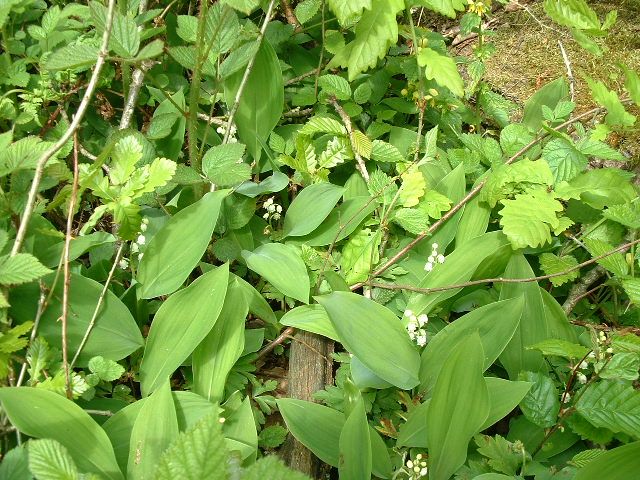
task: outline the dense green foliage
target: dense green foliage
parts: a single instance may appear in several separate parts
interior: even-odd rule
[[[616,149],[614,138],[633,131],[640,99],[640,76],[622,64],[625,92],[610,91],[605,80],[577,75],[550,81],[519,107],[484,82],[485,61],[495,51],[485,20],[503,6],[489,0],[232,0],[175,2],[10,0],[0,3],[0,347],[2,479],[305,479],[272,455],[290,433],[343,479],[496,479],[577,480],[635,478],[640,467],[640,313],[638,159],[629,159]],[[298,328],[336,343],[334,382],[308,399],[288,398],[265,368],[287,366],[289,334]],[[595,58],[604,55],[601,39],[615,26],[616,11],[600,16],[583,0],[543,0],[547,19]],[[474,46],[465,57],[450,56],[449,39],[421,21],[425,13],[453,18]],[[591,93],[596,108],[576,113],[572,97],[576,81]]]

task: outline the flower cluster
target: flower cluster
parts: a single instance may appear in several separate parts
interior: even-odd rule
[[[491,2],[468,0],[468,11],[471,13],[475,13],[480,17],[484,15],[487,11],[490,5],[488,4]]]
[[[147,217],[143,217],[141,222],[140,229],[141,233],[134,242],[132,242],[130,249],[131,254],[138,254],[137,258],[139,262],[145,253],[140,252],[140,248],[146,244],[146,238],[144,235],[148,227],[149,221]],[[119,267],[124,270],[129,267],[129,259],[123,257],[119,262]]]
[[[410,310],[406,310],[403,315],[409,319],[409,320],[406,328],[412,341],[415,341],[418,346],[422,347],[426,345],[427,341],[427,333],[424,327],[425,327],[428,322],[428,316],[425,314],[421,314],[417,316]]]
[[[230,134],[228,142],[231,143],[236,143],[237,141],[236,134],[237,130],[236,126],[232,124],[230,128]],[[220,126],[216,128],[216,132],[222,136],[224,137],[225,136],[227,131],[226,126]]]
[[[417,454],[414,460],[409,459],[406,463],[406,466],[409,472],[410,480],[417,480],[426,476],[428,472],[427,463],[422,454]]]
[[[281,218],[282,206],[278,204],[274,203],[273,197],[270,197],[264,202],[263,207],[267,212],[262,216],[266,220],[273,220],[277,221]]]
[[[445,262],[445,258],[443,254],[438,254],[438,249],[439,245],[436,243],[432,243],[432,250],[431,254],[428,258],[424,268],[425,271],[430,272],[435,267],[436,263],[442,264]]]

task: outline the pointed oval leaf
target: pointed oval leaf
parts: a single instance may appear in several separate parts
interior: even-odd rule
[[[599,456],[578,471],[574,480],[627,480],[636,477],[640,468],[640,440],[611,450]]]
[[[320,305],[316,304],[300,306],[290,310],[281,317],[280,322],[282,325],[289,326],[302,330],[321,335],[336,341],[340,340],[324,308]]]
[[[409,389],[418,385],[419,356],[401,322],[391,310],[371,300],[359,295],[347,292],[334,292],[329,295],[317,297],[317,301],[324,307],[342,343],[348,351],[356,355],[365,366],[380,378],[402,389]]]
[[[328,183],[317,183],[304,188],[300,193],[293,201],[287,211],[284,221],[284,236],[299,236],[306,235],[314,231],[328,216],[344,192],[344,188]]]
[[[141,298],[151,298],[172,293],[180,287],[201,259],[210,241],[219,213],[222,201],[227,195],[229,191],[223,190],[215,192],[207,193],[203,198],[174,215],[151,239],[146,249],[138,270],[137,281],[141,283],[140,294]]]
[[[372,468],[372,454],[369,429],[366,413],[363,400],[360,398],[355,407],[349,415],[342,429],[339,440],[340,460],[338,467],[341,480],[354,480],[367,479],[371,478]]]
[[[488,388],[482,375],[484,356],[480,336],[476,333],[467,338],[446,360],[435,386],[427,414],[429,454],[429,480],[448,480],[453,474],[466,461],[468,444],[471,439],[481,428],[488,416],[490,409]]]
[[[190,285],[169,297],[157,311],[150,329],[140,369],[141,389],[145,396],[159,387],[184,361],[211,330],[218,318],[223,306],[229,278],[228,264],[226,264],[201,276]]]
[[[5,412],[14,426],[23,433],[35,438],[49,438],[57,441],[66,448],[80,470],[86,472],[99,474],[109,479],[120,480],[124,479],[116,461],[113,449],[105,432],[86,412],[73,402],[51,391],[29,387],[0,388],[0,401]]]
[[[293,247],[287,245],[275,243],[267,243],[259,247],[252,252],[243,249],[242,254],[249,268],[260,275],[285,295],[298,300],[304,303],[308,303],[309,299],[310,282],[306,267],[302,259]]]
[[[289,430],[293,436],[310,450],[322,461],[337,468],[339,461],[339,444],[340,434],[345,423],[345,418],[342,413],[328,407],[306,401],[288,398],[281,398],[276,401],[280,412]]]

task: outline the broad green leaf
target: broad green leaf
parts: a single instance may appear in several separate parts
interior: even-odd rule
[[[564,181],[569,181],[585,170],[588,164],[588,158],[570,142],[563,138],[555,138],[546,144],[543,150],[542,155],[544,159],[549,165],[554,175],[555,184]]]
[[[567,200],[571,198],[575,199],[579,199],[596,209],[601,210],[606,206],[622,204],[632,201],[636,196],[635,191],[629,180],[633,177],[621,169],[610,168],[588,170],[568,183],[562,183],[556,187],[556,193],[558,197]]]
[[[554,274],[564,272],[578,265],[577,259],[570,255],[564,255],[560,257],[551,253],[542,253],[539,258],[541,268],[546,275]],[[554,286],[560,286],[579,277],[579,270],[573,270],[571,272],[553,277],[550,280]]]
[[[99,474],[109,479],[120,480],[124,479],[116,461],[113,449],[105,432],[87,413],[74,403],[64,397],[50,391],[28,387],[0,388],[0,401],[11,423],[21,432],[35,438],[48,438],[58,442],[67,449],[80,471]]]
[[[79,43],[79,44],[66,45],[48,56],[43,66],[44,70],[61,70],[87,68],[96,63],[98,57],[99,51],[98,47],[91,45]]]
[[[526,283],[507,283],[502,285],[500,300],[524,296],[525,304],[518,329],[500,357],[501,362],[509,374],[509,378],[516,379],[521,370],[537,371],[543,366],[543,358],[540,352],[526,349],[530,346],[547,339],[561,339],[578,344],[576,335],[568,321],[561,307],[549,293],[539,287],[535,281]],[[533,277],[534,273],[524,256],[520,254],[511,257],[503,276],[507,278],[528,278]]]
[[[585,0],[544,0],[544,6],[545,12],[557,23],[566,27],[584,30],[600,30],[601,25],[596,13],[590,8]]]
[[[544,189],[537,189],[515,196],[514,200],[502,200],[503,207],[499,213],[501,217],[500,223],[504,233],[510,240],[514,249],[522,249],[528,247],[538,247],[551,242],[551,235],[550,230],[554,230],[561,226],[557,214],[563,211],[563,205]]]
[[[245,150],[245,145],[238,143],[232,143],[211,147],[205,154],[202,160],[203,172],[213,184],[223,186],[235,186],[251,178],[251,166],[241,160]]]
[[[449,89],[455,96],[464,97],[464,84],[461,77],[454,60],[450,56],[442,54],[430,48],[423,48],[418,54],[417,60],[419,65],[425,68],[425,75],[428,80],[433,80],[440,85]]]
[[[587,387],[575,405],[576,410],[595,427],[606,428],[616,433],[622,432],[635,438],[640,438],[640,393],[627,383],[622,383],[610,380],[603,380]]]
[[[139,267],[137,277],[138,282],[142,284],[139,295],[143,298],[150,298],[171,293],[180,287],[200,260],[210,241],[218,216],[223,199],[227,196],[228,191],[222,190],[215,192],[208,193],[197,202],[185,208],[176,214],[151,238]]]
[[[29,469],[38,480],[77,480],[80,478],[78,470],[67,449],[57,441],[49,439],[44,439],[40,440],[31,440],[28,442],[29,462]]]
[[[616,252],[605,257],[597,261],[597,263],[618,276],[627,276],[629,267],[623,254],[619,252]],[[592,257],[597,257],[611,252],[615,247],[609,243],[595,238],[585,238],[584,241],[587,248]]]
[[[127,472],[127,478],[131,480],[138,480],[151,479],[157,467],[158,460],[166,449],[178,436],[178,423],[168,377],[160,387],[149,396],[142,406],[133,426],[130,441],[130,448]]]
[[[631,97],[634,102],[638,105],[640,105],[640,76],[635,71],[625,67],[623,67],[625,74],[625,86]]]
[[[583,468],[579,469],[574,480],[602,480],[606,478],[608,480],[627,480],[636,476],[640,468],[640,442],[634,442],[613,449],[604,453],[586,464]]]
[[[323,246],[340,241],[352,234],[358,227],[376,208],[376,204],[371,197],[365,196],[357,196],[347,200],[332,210],[328,217],[323,221],[321,225],[310,234],[296,239],[302,241],[310,246]]]
[[[372,454],[370,438],[369,427],[363,399],[360,397],[355,406],[347,418],[341,431],[339,441],[340,459],[338,467],[341,480],[358,480],[371,478],[372,468]]]
[[[286,188],[289,183],[289,179],[285,174],[276,171],[271,175],[257,184],[250,182],[246,182],[235,189],[235,192],[252,198],[267,193],[278,192]]]
[[[363,9],[370,10],[372,7],[372,0],[328,0],[329,7],[336,17],[341,25],[344,26],[351,24],[361,14]]]
[[[418,385],[419,356],[400,320],[387,308],[371,300],[356,294],[344,292],[334,292],[328,295],[317,297],[317,301],[324,307],[342,343],[348,351],[357,356],[361,362],[375,374],[384,380],[402,389],[409,389]]]
[[[305,303],[309,301],[310,282],[306,267],[301,257],[294,247],[278,243],[268,243],[258,247],[252,252],[243,249],[242,254],[249,268],[260,275],[277,289],[285,295]]]
[[[314,304],[297,307],[286,312],[280,319],[281,324],[287,326],[321,335],[339,342],[338,336],[325,310],[321,305]]]
[[[212,329],[216,322],[223,307],[227,289],[229,272],[227,263],[201,276],[187,287],[170,296],[161,306],[155,315],[149,333],[140,369],[141,390],[145,397],[161,386],[168,376],[174,372],[194,350]]]
[[[605,118],[605,123],[610,126],[616,126],[629,127],[634,125],[636,120],[635,116],[627,112],[623,104],[615,91],[609,89],[600,81],[596,81],[586,77],[586,80],[590,88],[592,96],[597,103],[606,108],[608,113]]]
[[[396,163],[404,161],[404,157],[396,147],[386,142],[379,140],[373,140],[372,147],[371,158],[376,161],[389,163]]]
[[[379,248],[382,237],[380,230],[373,231],[368,228],[364,228],[352,236],[343,248],[341,259],[341,269],[344,277],[347,284],[353,284],[364,281],[368,278],[373,266],[379,261]]]
[[[419,199],[424,195],[426,188],[426,182],[422,173],[418,169],[413,169],[406,172],[402,175],[402,184],[399,190],[398,199],[398,204],[399,204],[405,207],[414,207],[419,203]]]
[[[156,480],[172,480],[176,479],[189,480],[199,480],[207,478],[223,480],[227,480],[227,450],[217,414],[211,414],[202,419],[191,429],[178,437],[157,461],[158,465],[154,475],[150,477]]]
[[[110,233],[104,232],[95,232],[88,235],[75,237],[71,239],[69,249],[69,261],[74,260],[93,248],[116,242],[116,237]],[[50,268],[57,267],[63,254],[64,250],[65,242],[63,241],[50,246],[44,252],[38,252],[38,257],[42,264]]]
[[[515,409],[532,386],[530,382],[512,381],[494,377],[485,377],[485,379],[489,395],[490,410],[488,416],[480,430],[482,431],[504,418]]]
[[[441,14],[455,19],[457,11],[464,11],[467,5],[467,3],[463,0],[415,0],[411,3],[414,5],[421,5]]]
[[[114,12],[109,47],[119,56],[125,58],[131,58],[135,56],[138,51],[140,43],[140,33],[134,20],[124,15],[117,9]],[[107,17],[107,8],[103,5],[96,1],[91,1],[89,4],[92,18],[100,34],[105,30]]]
[[[14,447],[6,453],[3,457],[2,463],[0,463],[0,478],[8,480],[32,480],[33,477],[29,469],[28,452],[27,447],[24,443],[23,445]]]
[[[363,364],[356,356],[351,356],[350,371],[353,382],[358,388],[362,390],[368,388],[384,389],[392,387],[392,385],[376,375]]]
[[[208,334],[193,352],[192,360],[193,378],[193,386],[192,390],[196,393],[213,402],[219,402],[223,400],[225,383],[230,370],[241,355],[244,347],[244,324],[249,308],[244,290],[235,276],[230,279],[220,317]]]
[[[524,371],[520,375],[518,379],[532,383],[531,387],[520,403],[520,408],[528,420],[541,427],[545,428],[555,425],[560,408],[559,394],[552,379],[545,374],[537,372]]]
[[[558,356],[573,360],[580,360],[589,353],[589,349],[581,345],[564,340],[554,339],[549,339],[542,341],[528,347],[526,348],[538,350],[545,356]]]
[[[523,312],[524,302],[523,298],[514,298],[509,300],[496,302],[479,308],[457,319],[438,332],[429,342],[421,357],[420,378],[421,382],[420,386],[421,390],[431,391],[437,380],[447,358],[448,352],[457,350],[470,335],[477,332],[483,347],[484,356],[482,364],[482,371],[488,369],[495,361],[512,338],[519,324]]]
[[[239,103],[235,118],[239,138],[247,147],[248,151],[257,163],[260,158],[263,144],[267,143],[269,135],[280,119],[283,110],[284,100],[284,89],[281,69],[278,58],[273,48],[266,39],[263,39],[255,59],[252,71],[248,78]],[[226,79],[224,83],[225,100],[229,109],[234,103],[237,92],[245,72],[241,70]]]
[[[622,286],[632,302],[638,307],[640,304],[640,278],[627,278],[622,280]]]
[[[545,106],[553,110],[559,102],[569,98],[569,86],[564,78],[561,77],[545,85],[529,98],[525,104],[522,123],[535,133],[541,128],[544,118],[542,112],[542,107]]]
[[[634,353],[617,353],[612,356],[610,360],[606,365],[599,373],[600,378],[623,380],[637,380],[639,376],[640,364],[640,357]]]
[[[281,398],[276,400],[280,412],[289,430],[293,436],[310,450],[323,462],[335,467],[339,466],[339,439],[346,419],[342,413],[328,407],[306,401],[289,398]]]
[[[472,333],[456,350],[452,351],[445,362],[434,388],[427,414],[427,432],[429,448],[429,479],[434,480],[448,480],[466,460],[468,443],[486,421],[490,410],[489,395],[486,383],[482,375],[484,354],[479,336]]]
[[[323,223],[341,197],[344,192],[344,188],[328,183],[316,183],[305,188],[295,198],[288,209],[284,221],[284,229],[283,234],[286,236],[301,236],[306,235],[312,232]]]
[[[121,377],[125,370],[122,366],[112,360],[106,359],[101,356],[97,356],[88,361],[88,369],[94,374],[96,374],[101,380],[109,382],[117,380]]]
[[[518,123],[511,123],[500,131],[500,145],[506,157],[512,157],[524,147],[534,140],[534,136],[525,125]]]
[[[239,11],[248,15],[255,9],[260,5],[259,0],[221,0],[221,3],[225,4]]]
[[[345,101],[351,99],[351,88],[347,80],[340,76],[331,74],[326,74],[318,77],[318,84],[323,90],[327,94],[331,96],[335,96],[337,99]],[[347,133],[345,129],[343,133]],[[308,134],[307,132],[302,134]]]
[[[79,366],[85,366],[92,357],[99,355],[111,360],[121,360],[144,345],[139,328],[127,307],[112,291],[108,289],[88,340],[77,362]],[[69,320],[67,334],[69,353],[72,359],[86,332],[94,313],[98,300],[102,294],[103,285],[91,279],[72,273],[70,278],[69,311]],[[39,332],[50,345],[61,345],[61,332],[59,320],[62,314],[63,282],[59,280],[55,285],[51,301],[41,317]],[[20,290],[19,287],[12,290],[10,299],[14,308],[12,312],[16,320],[33,317],[40,293],[38,288]],[[48,290],[53,288],[55,274],[51,274],[41,279]]]
[[[390,46],[397,42],[398,32],[398,25],[396,21],[396,15],[405,5],[401,0],[371,0],[371,9],[365,10],[355,27],[355,39],[344,47],[334,58],[334,62],[348,69],[349,81],[353,81],[359,74],[375,66],[378,60],[385,56]]]
[[[164,53],[165,45],[163,41],[159,39],[155,39],[140,49],[134,60],[137,62],[154,58]]]
[[[603,216],[608,219],[616,222],[633,229],[640,229],[640,201],[637,200],[632,203],[628,204],[614,205],[603,211]]]
[[[444,264],[436,264],[433,268],[419,284],[419,288],[433,288],[458,284],[470,280],[478,268],[491,256],[497,253],[511,255],[510,242],[501,232],[491,232],[482,235],[473,240],[474,248],[458,248],[447,256]],[[407,308],[417,314],[428,313],[439,303],[457,294],[462,289],[452,289],[428,294],[413,294],[410,298]]]
[[[336,135],[346,135],[347,133],[346,129],[342,123],[330,117],[324,116],[315,116],[310,119],[307,122],[298,132],[299,135],[313,136],[318,133],[328,133]],[[346,80],[342,79],[348,85]]]
[[[52,272],[39,262],[37,258],[30,254],[24,253],[20,253],[14,256],[7,255],[0,258],[0,284],[7,285],[18,285],[36,280]]]
[[[354,151],[366,159],[370,159],[372,152],[372,142],[365,134],[358,130],[354,130],[352,137],[352,147]]]

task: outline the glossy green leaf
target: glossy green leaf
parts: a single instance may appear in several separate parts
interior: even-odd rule
[[[96,322],[84,348],[78,359],[78,365],[83,366],[93,357],[99,355],[111,360],[121,360],[144,345],[139,328],[129,310],[115,294],[108,289],[101,308],[96,318]],[[74,355],[88,327],[103,289],[102,285],[88,278],[72,273],[69,300],[70,318],[74,319],[68,323],[67,337],[70,355]],[[63,282],[59,280],[55,286],[51,302],[42,315],[39,332],[51,345],[61,345],[61,332],[59,320],[62,312]],[[51,274],[43,279],[44,284],[50,289],[53,285],[55,274]],[[29,301],[16,295],[15,302]],[[37,297],[31,300],[37,306]]]
[[[453,474],[466,460],[468,443],[484,424],[490,411],[489,394],[485,380],[482,375],[484,355],[481,342],[478,334],[472,334],[449,355],[434,388],[427,415],[429,454],[429,480],[448,480]]]
[[[284,236],[301,236],[306,235],[312,232],[325,220],[341,197],[344,191],[344,188],[328,183],[317,183],[304,188],[300,193],[293,201],[287,211],[284,221]]]
[[[215,192],[207,193],[202,199],[177,213],[151,238],[138,269],[137,280],[141,283],[140,294],[141,298],[151,298],[172,293],[180,287],[201,259],[210,241],[218,216],[223,199],[227,196],[228,191],[222,190]]]
[[[640,393],[629,384],[608,380],[604,380],[588,387],[576,403],[576,410],[595,427],[606,428],[616,433],[621,432],[636,438],[640,438]]]
[[[31,440],[28,442],[29,460],[29,469],[38,480],[78,480],[80,476],[77,468],[67,449],[58,442],[50,439],[44,439],[40,440]]]
[[[525,304],[521,321],[513,337],[501,355],[499,359],[509,374],[509,378],[516,379],[520,370],[537,371],[543,366],[543,357],[539,351],[526,349],[530,346],[547,339],[559,339],[578,344],[577,337],[562,308],[550,294],[539,287],[536,282],[527,282],[523,283],[507,283],[502,286],[500,299],[515,298],[524,296]],[[523,254],[519,254],[511,257],[504,274],[504,278],[529,278],[535,275]]]
[[[580,469],[579,469],[574,480],[628,480],[635,477],[640,469],[640,442],[634,442],[613,449],[599,456]]]
[[[174,404],[168,379],[148,397],[142,406],[136,418],[131,434],[127,474],[127,478],[133,480],[153,479],[153,474],[156,469],[158,460],[163,452],[178,436],[178,423]]]
[[[555,424],[558,413],[560,409],[559,394],[551,378],[542,373],[526,371],[520,374],[519,379],[532,383],[531,387],[520,403],[520,408],[528,420],[541,427],[550,427]]]
[[[109,479],[120,480],[124,479],[116,461],[113,449],[105,432],[88,414],[73,402],[55,393],[46,390],[29,387],[0,388],[0,401],[11,423],[21,432],[35,438],[49,438],[57,441],[67,449],[80,471],[99,474]]]
[[[267,243],[251,251],[243,250],[242,255],[250,269],[259,274],[281,292],[288,296],[307,304],[309,300],[310,282],[306,267],[302,259],[294,247],[278,243]]]
[[[306,401],[288,398],[279,398],[277,402],[278,408],[289,430],[293,436],[310,450],[322,461],[335,467],[339,465],[339,441],[342,429],[345,424],[345,418],[342,413],[325,406]]]
[[[429,342],[422,354],[420,371],[421,389],[430,390],[434,386],[446,360],[448,353],[459,348],[470,334],[477,332],[482,343],[484,355],[482,366],[483,371],[490,367],[502,352],[513,336],[519,324],[523,312],[524,302],[523,298],[514,298],[510,300],[497,302],[478,308],[454,321],[438,332]]]
[[[281,324],[287,326],[321,335],[336,341],[340,340],[325,310],[321,305],[314,304],[297,307],[286,312],[280,320]]]
[[[190,285],[172,295],[164,302],[156,313],[150,329],[140,369],[140,376],[142,393],[146,396],[156,389],[175,371],[203,340],[215,324],[223,307],[229,276],[228,266],[226,264],[201,276]]]
[[[281,69],[278,58],[273,48],[266,39],[263,39],[255,58],[253,68],[241,96],[235,118],[239,138],[247,147],[248,152],[258,161],[262,151],[262,144],[266,144],[269,135],[278,122],[283,111],[284,99],[284,89]],[[225,80],[224,88],[225,100],[230,109],[234,103],[236,95],[245,72],[241,70]]]
[[[400,320],[387,308],[363,296],[346,292],[334,292],[329,295],[317,297],[317,301],[324,307],[342,343],[348,351],[356,355],[365,366],[380,378],[402,389],[409,389],[418,385],[419,356]]]
[[[363,400],[360,397],[358,402],[347,418],[340,434],[339,444],[340,458],[338,468],[341,480],[358,480],[371,478],[372,466],[372,453],[370,439],[369,427]]]
[[[242,353],[244,346],[244,324],[248,311],[248,304],[243,288],[235,276],[230,279],[220,317],[211,330],[194,351],[192,358],[193,380],[193,391],[213,402],[219,402],[223,399],[225,382],[231,369]]]
[[[446,257],[445,264],[437,264],[417,286],[424,288],[432,288],[453,285],[468,281],[481,264],[497,252],[502,252],[506,255],[510,255],[511,251],[509,240],[500,232],[489,232],[474,239],[474,248],[458,248]],[[411,309],[415,314],[427,313],[439,303],[457,294],[462,289],[453,289],[429,294],[413,294],[410,298],[407,308]]]
[[[460,97],[464,96],[464,84],[456,65],[454,59],[447,55],[443,55],[435,50],[428,48],[424,48],[420,50],[417,59],[420,66],[425,68],[425,75],[428,80],[433,80],[441,86],[448,88],[455,95]]]
[[[485,379],[489,395],[490,410],[487,418],[481,429],[484,430],[504,418],[515,409],[532,386],[531,383],[522,381],[511,381],[494,377],[485,377]]]

